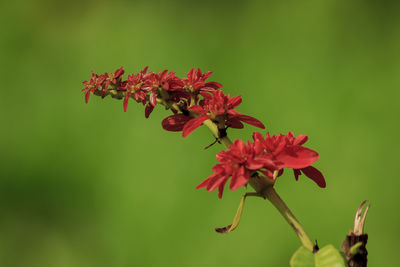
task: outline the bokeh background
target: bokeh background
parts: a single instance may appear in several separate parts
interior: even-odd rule
[[[321,189],[303,176],[297,183],[289,172],[280,178],[275,187],[302,223],[310,236],[322,246],[331,243],[338,247],[352,226],[353,216],[360,203],[366,199],[373,203],[365,226],[370,238],[368,245],[370,266],[397,266],[400,232],[399,197],[399,133],[400,37],[399,2],[365,0],[255,1],[87,1],[33,1],[2,1],[0,53],[2,87],[0,101],[0,266],[9,267],[210,266],[288,266],[289,257],[300,245],[296,236],[272,205],[260,199],[248,199],[240,227],[229,235],[217,235],[212,228],[231,223],[244,189],[226,192],[222,200],[204,190],[195,190],[195,186],[211,174],[211,167],[216,163],[215,154],[223,148],[216,146],[203,150],[212,140],[209,131],[201,128],[184,140],[179,134],[164,131],[159,122],[170,113],[160,108],[145,120],[143,107],[131,101],[127,113],[123,112],[121,101],[92,97],[88,105],[84,104],[81,81],[89,79],[91,70],[100,73],[113,71],[122,65],[129,74],[149,65],[152,71],[173,70],[183,77],[192,66],[213,71],[212,80],[222,83],[226,91],[244,98],[238,111],[260,118],[273,134],[291,132],[308,134],[308,146],[321,154],[316,166],[326,175],[327,189]],[[244,130],[229,131],[231,138],[249,139],[255,128],[247,125]]]

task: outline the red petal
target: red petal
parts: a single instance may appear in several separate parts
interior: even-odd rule
[[[237,140],[234,140],[234,142],[233,146],[237,148],[242,155],[245,153],[245,145],[243,141],[239,139],[235,139]]]
[[[291,147],[286,147],[281,153],[277,155],[277,160],[282,162],[284,167],[288,168],[299,169],[305,168],[309,166],[315,162],[318,158],[318,154],[316,151],[300,146],[289,146]]]
[[[184,114],[174,114],[176,115],[172,115],[166,118],[162,121],[162,126],[165,130],[170,131],[182,131],[184,126],[188,121],[192,119],[191,117],[183,115]]]
[[[212,97],[212,96],[209,92],[201,91],[200,90],[200,94],[205,98],[203,99],[211,99]]]
[[[242,121],[246,123],[262,129],[265,129],[265,127],[262,122],[252,117],[245,115],[236,115],[235,117]]]
[[[193,82],[195,78],[196,72],[195,74],[195,69],[193,68],[187,73],[187,77],[190,83],[194,83]]]
[[[122,65],[121,68],[117,69],[114,73],[115,77],[117,78],[124,74],[124,71]]]
[[[90,90],[87,90],[85,93],[85,102],[87,105],[90,97],[90,92],[91,94]]]
[[[267,171],[261,171],[265,176],[269,178],[273,181],[274,181],[273,176],[273,171],[269,170],[265,170]]]
[[[128,103],[130,94],[129,90],[128,93],[127,91],[123,102],[123,104],[124,112],[128,111],[127,110]]]
[[[228,105],[230,105],[230,108],[233,108],[231,109],[235,108],[241,104],[242,100],[241,95],[234,97],[229,100]]]
[[[153,111],[154,107],[153,105],[149,104],[147,104],[145,110],[145,117],[148,118],[152,111]]]
[[[214,174],[210,176],[211,179],[208,184],[206,189],[207,189],[208,192],[211,192],[220,187],[221,184],[225,184],[229,177],[230,176],[223,175],[218,173],[214,173]]]
[[[221,184],[225,184],[226,180],[228,179],[230,175],[227,175],[223,173],[215,172],[209,176],[207,180],[203,181],[197,188],[207,187],[206,188],[208,192],[210,192],[214,191],[216,188],[220,187]]]
[[[274,170],[279,168],[282,167],[280,163],[273,160],[271,154],[267,154],[259,156],[255,159],[259,162],[262,162],[265,168],[271,169],[275,169]]]
[[[223,85],[217,82],[208,82],[204,85],[207,87],[211,87],[217,89],[222,88],[223,86]]]
[[[226,125],[232,128],[239,129],[245,128],[244,127],[244,126],[239,120],[234,117],[232,118],[231,118],[226,121]]]
[[[258,141],[260,142],[264,142],[264,139],[261,133],[257,132],[254,132],[252,137],[253,137],[254,142]]]
[[[157,104],[157,98],[155,93],[153,91],[150,95],[150,103],[152,106],[156,106]]]
[[[234,115],[229,117],[232,117],[242,115],[242,114],[233,109],[231,109],[226,112],[230,115]]]
[[[235,190],[243,186],[247,183],[249,179],[249,175],[248,171],[245,171],[244,166],[241,166],[235,170],[232,175],[231,181],[229,187],[231,190]]]
[[[182,136],[185,137],[187,136],[193,131],[201,125],[207,118],[208,120],[208,116],[204,115],[204,116],[199,117],[191,120],[186,123],[183,129],[183,133]]]
[[[301,134],[300,135],[296,137],[294,141],[294,145],[303,145],[308,139],[307,135]]]
[[[211,76],[212,72],[208,71],[206,72],[202,75],[201,74],[201,72],[199,68],[200,73],[200,77],[201,76],[203,76],[202,79],[205,80],[209,78]]]
[[[204,82],[202,81],[198,81],[192,85],[193,88],[197,90],[198,89],[204,87]]]
[[[215,89],[211,87],[203,87],[199,90],[201,91],[208,92],[213,92],[217,89]]]
[[[221,200],[222,199],[223,191],[224,191],[224,187],[228,179],[226,179],[219,185],[218,190],[218,196]]]
[[[165,77],[168,72],[168,70],[164,70],[163,72],[159,73],[159,81],[165,80],[164,79]]]
[[[319,170],[311,166],[309,166],[309,167],[301,169],[301,170],[304,174],[315,182],[319,187],[324,188],[326,187],[326,183],[323,175]]]
[[[197,186],[196,185],[196,189],[201,189],[199,188],[207,187],[209,183],[212,178],[211,176],[205,180]]]
[[[188,109],[200,114],[204,114],[205,113],[204,109],[200,106],[199,105],[195,105],[188,108]]]
[[[258,160],[248,159],[246,162],[246,168],[250,170],[257,170],[263,167],[264,166],[263,162],[257,161]]]

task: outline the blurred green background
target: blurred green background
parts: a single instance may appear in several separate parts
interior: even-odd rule
[[[201,149],[213,141],[207,129],[201,128],[184,140],[179,134],[164,131],[159,122],[170,113],[159,108],[146,121],[143,106],[131,102],[127,113],[123,112],[121,101],[92,97],[88,105],[84,104],[81,81],[89,79],[91,70],[100,73],[113,71],[123,65],[128,73],[136,72],[148,65],[153,71],[174,70],[182,77],[192,66],[215,72],[210,79],[222,83],[226,91],[234,95],[242,94],[244,101],[238,110],[263,121],[272,133],[292,131],[309,135],[308,146],[320,152],[320,159],[315,166],[322,170],[327,180],[327,189],[321,189],[304,176],[296,183],[290,171],[280,178],[276,188],[311,236],[322,246],[331,243],[338,247],[352,226],[353,216],[361,201],[367,199],[373,204],[366,223],[370,266],[397,266],[400,232],[399,197],[399,158],[400,8],[399,1],[317,1],[130,1],[30,1],[2,1],[0,53],[2,87],[0,101],[0,266],[8,267],[209,266],[287,266],[290,257],[300,244],[296,236],[280,215],[267,201],[252,198],[247,201],[240,228],[228,235],[217,235],[212,228],[231,223],[244,189],[226,192],[222,200],[204,190],[196,190],[195,186],[211,174],[211,167],[216,163],[215,154],[223,148],[216,145],[206,151]],[[247,125],[244,130],[231,130],[231,138],[249,139],[255,128]]]

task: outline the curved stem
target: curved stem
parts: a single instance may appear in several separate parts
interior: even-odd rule
[[[264,192],[264,196],[274,205],[289,224],[291,226],[298,236],[303,246],[311,251],[313,251],[314,247],[313,243],[306,233],[303,227],[302,226],[290,210],[285,203],[280,197],[273,187],[271,186],[270,186],[266,188]]]

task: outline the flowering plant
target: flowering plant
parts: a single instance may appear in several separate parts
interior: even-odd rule
[[[127,110],[129,101],[133,100],[145,106],[145,117],[148,118],[155,107],[160,104],[174,113],[166,118],[161,123],[163,128],[168,131],[181,132],[184,138],[202,125],[208,127],[216,140],[213,144],[217,142],[223,145],[227,149],[216,154],[218,162],[212,169],[213,173],[205,180],[199,184],[197,188],[206,188],[210,193],[218,188],[218,197],[222,198],[225,185],[230,178],[229,189],[234,190],[244,186],[251,186],[255,192],[249,192],[243,195],[236,215],[232,224],[226,227],[215,229],[220,233],[228,233],[235,229],[239,224],[246,197],[255,196],[267,199],[274,205],[294,230],[300,239],[302,246],[293,256],[290,262],[292,266],[306,266],[308,259],[311,266],[329,266],[323,262],[331,262],[339,266],[345,266],[345,260],[333,246],[327,246],[319,250],[318,245],[313,243],[301,225],[274,189],[274,185],[278,177],[282,175],[285,169],[292,169],[296,180],[303,174],[312,180],[321,188],[326,188],[326,183],[323,174],[312,165],[317,161],[319,156],[317,152],[304,146],[308,138],[305,134],[301,134],[296,137],[292,132],[285,134],[271,135],[268,131],[265,136],[257,131],[253,133],[253,142],[249,141],[245,143],[241,140],[230,141],[227,133],[229,128],[242,129],[245,123],[265,130],[264,124],[256,118],[240,113],[235,109],[242,103],[241,95],[232,97],[228,94],[224,94],[221,83],[211,81],[207,81],[212,73],[208,72],[203,73],[200,69],[191,69],[184,78],[177,77],[175,72],[163,71],[158,73],[148,72],[148,66],[136,74],[130,74],[124,81],[122,76],[125,72],[122,67],[111,73],[106,73],[99,75],[92,72],[91,78],[83,83],[86,104],[92,94],[106,98],[109,94],[112,98],[123,99],[123,110]],[[343,246],[348,264],[352,266],[366,266],[364,265],[351,265],[361,257],[365,256],[361,262],[366,264],[366,239],[363,229],[367,208],[362,219],[359,219],[364,202],[356,214],[355,230],[348,235]]]

